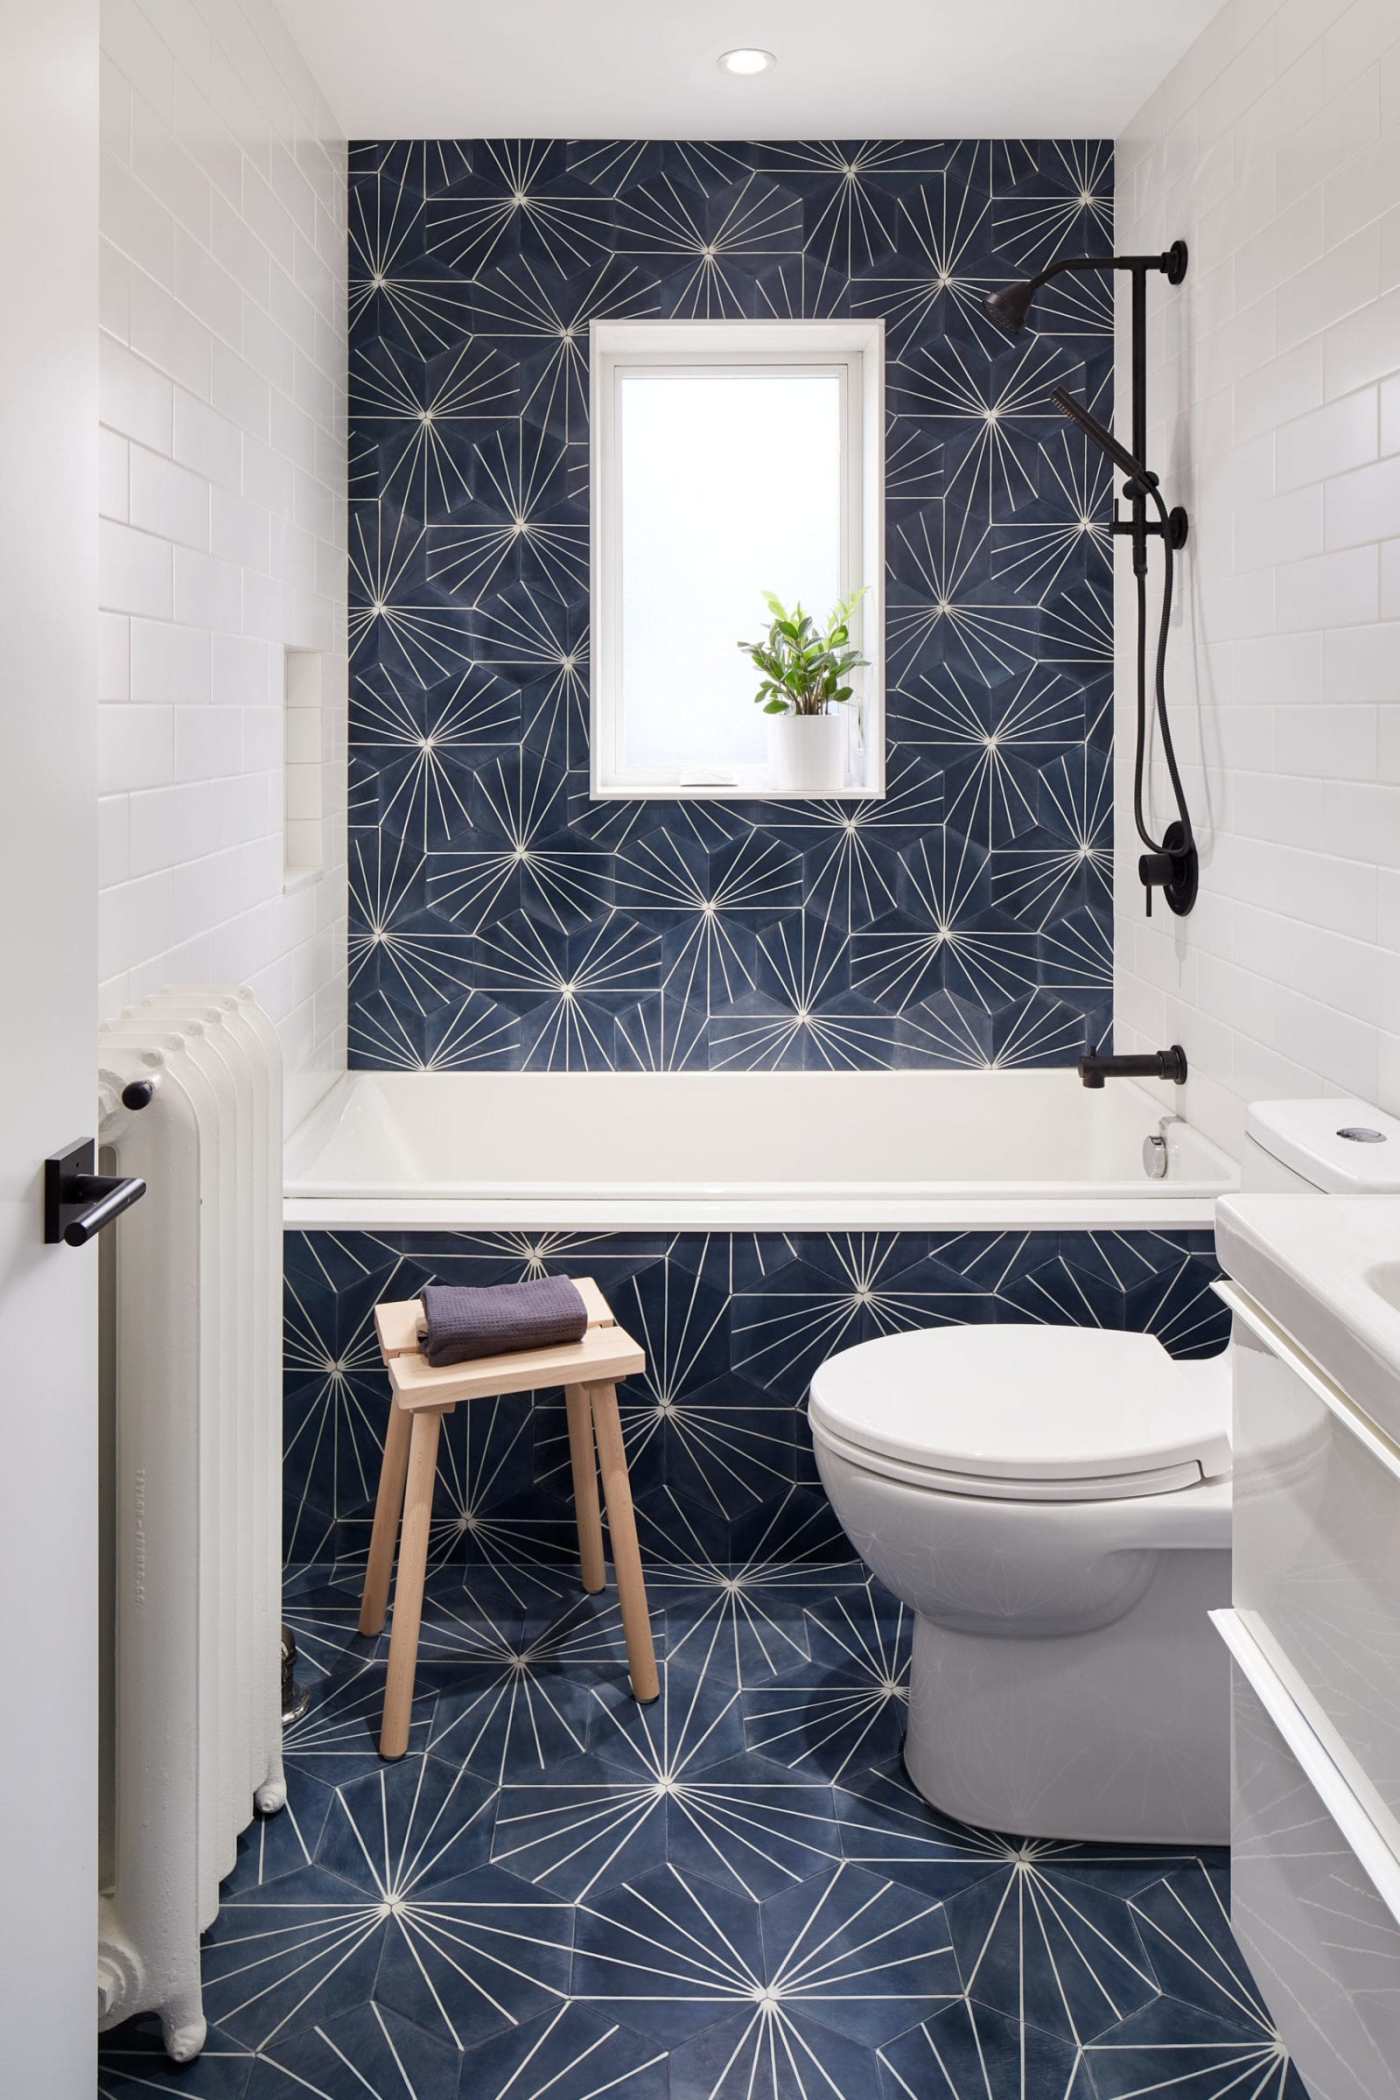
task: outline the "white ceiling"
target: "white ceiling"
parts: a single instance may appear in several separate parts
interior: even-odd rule
[[[1216,12],[1222,0],[277,0],[289,26],[350,138],[513,136],[701,138],[1115,136]],[[777,68],[753,79],[733,78],[715,65],[720,51],[755,44],[776,53]]]

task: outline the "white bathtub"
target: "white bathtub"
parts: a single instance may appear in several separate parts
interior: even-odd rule
[[[1161,1125],[1162,1107],[1146,1089],[1118,1080],[1091,1092],[1066,1070],[1045,1072],[733,1074],[346,1074],[291,1136],[286,1155],[286,1224],[299,1230],[704,1230],[729,1231],[1056,1228],[1210,1229],[1215,1198],[1238,1184],[1232,1161],[1182,1121],[1168,1122],[1169,1172],[1161,1181],[1146,1175],[1142,1145]]]

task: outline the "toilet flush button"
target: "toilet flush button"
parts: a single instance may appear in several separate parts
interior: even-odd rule
[[[1343,1140],[1364,1144],[1382,1144],[1387,1142],[1386,1134],[1378,1129],[1366,1126],[1341,1126],[1335,1134]]]

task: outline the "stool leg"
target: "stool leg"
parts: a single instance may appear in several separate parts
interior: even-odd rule
[[[378,1636],[385,1624],[390,1579],[404,1495],[411,1425],[409,1415],[391,1398],[389,1419],[386,1432],[358,1630],[363,1636]]]
[[[406,1491],[380,1747],[381,1758],[401,1759],[407,1748],[414,1688],[441,1410],[423,1409],[413,1413]]]
[[[606,1578],[594,1448],[594,1438],[588,1391],[585,1387],[569,1386],[565,1390],[573,1485],[579,1537],[582,1584],[586,1591],[596,1593],[604,1588]]]
[[[659,1695],[659,1682],[615,1386],[600,1383],[589,1388],[604,1488],[615,1571],[634,1695],[647,1704]]]

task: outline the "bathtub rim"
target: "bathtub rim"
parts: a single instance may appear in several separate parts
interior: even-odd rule
[[[1215,1200],[1238,1189],[1236,1162],[1197,1129],[1182,1122],[1191,1167],[1168,1178],[1100,1181],[1036,1179],[894,1181],[852,1176],[836,1179],[680,1179],[659,1188],[657,1180],[597,1182],[583,1189],[577,1177],[486,1179],[465,1185],[455,1175],[411,1188],[313,1171],[358,1079],[395,1075],[344,1073],[287,1139],[284,1225],[296,1231],[445,1232],[803,1232],[1102,1230],[1203,1231],[1213,1229]],[[1164,1114],[1162,1101],[1147,1088],[1125,1083],[1116,1098],[1150,1131]],[[566,1075],[510,1075],[524,1083]],[[592,1074],[567,1075],[586,1090]],[[662,1075],[626,1075],[642,1083]]]
[[[1183,1186],[1168,1199],[1118,1196],[1109,1190],[1092,1196],[1046,1197],[1019,1196],[1013,1191],[962,1197],[944,1183],[937,1195],[878,1198],[867,1189],[844,1188],[828,1199],[803,1201],[786,1194],[699,1196],[685,1190],[665,1199],[597,1195],[587,1200],[540,1196],[533,1198],[419,1198],[288,1196],[284,1199],[284,1228],[296,1232],[522,1232],[534,1237],[542,1233],[667,1232],[756,1233],[1099,1231],[1205,1232],[1213,1230],[1218,1192]]]

